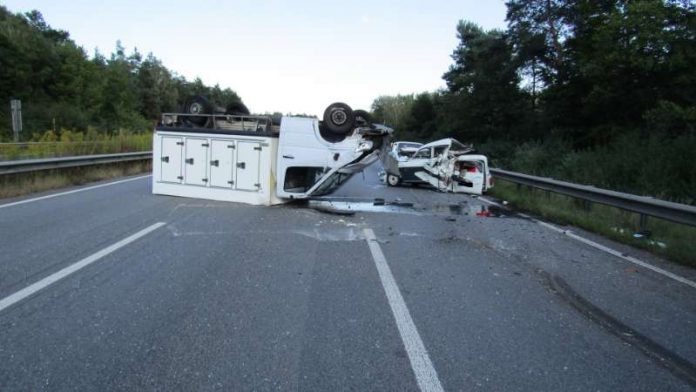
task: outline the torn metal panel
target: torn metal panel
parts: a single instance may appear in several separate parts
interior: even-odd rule
[[[482,155],[458,155],[442,154],[422,166],[423,170],[415,173],[415,176],[439,190],[446,192],[461,193],[467,193],[480,195],[484,192],[485,177],[485,173],[487,166],[487,158]]]

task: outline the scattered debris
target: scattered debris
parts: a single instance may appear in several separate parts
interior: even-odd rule
[[[663,249],[667,248],[667,244],[663,242],[654,240],[652,240],[648,241],[648,243],[654,246],[657,246]]]
[[[362,230],[350,227],[347,228],[326,228],[318,229],[318,228],[307,230],[292,230],[293,233],[302,235],[306,237],[312,238],[318,241],[327,241],[331,242],[340,241],[351,241],[366,240]]]
[[[634,233],[633,236],[634,238],[638,239],[645,238],[649,238],[651,235],[652,234],[650,230],[641,230],[639,231]]]
[[[335,199],[313,199],[308,202],[308,206],[318,211],[341,215],[353,215],[357,212],[371,212],[404,213],[421,215],[414,207],[413,203],[393,202],[388,202],[383,199],[364,200],[346,199],[337,198]]]

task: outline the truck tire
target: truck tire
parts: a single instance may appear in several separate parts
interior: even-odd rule
[[[187,101],[184,105],[183,113],[198,115],[207,114],[211,114],[213,109],[212,105],[208,101],[205,97],[201,96],[194,96]],[[192,116],[186,116],[182,118],[182,122],[191,124],[197,126],[201,127],[205,126],[208,120],[208,117]]]
[[[387,172],[387,176],[386,181],[388,186],[394,187],[399,185],[401,181],[401,178],[395,175],[388,173]]]
[[[234,102],[230,104],[229,104],[226,109],[226,113],[232,115],[249,115],[250,113],[249,109],[241,102]]]
[[[355,125],[358,126],[369,126],[372,122],[370,114],[367,111],[363,110],[354,110],[353,113],[355,120]]]
[[[346,103],[333,103],[326,108],[323,117],[323,122],[327,130],[331,133],[337,135],[346,135],[349,131],[353,129],[355,118],[352,110]]]

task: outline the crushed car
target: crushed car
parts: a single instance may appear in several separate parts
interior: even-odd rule
[[[402,184],[427,184],[438,190],[445,192],[462,193],[481,195],[493,186],[493,181],[488,164],[488,158],[484,155],[476,154],[472,145],[465,145],[452,138],[446,138],[423,145],[408,159],[400,160],[392,154],[388,154],[383,162],[386,176],[386,183],[390,186],[398,186]]]

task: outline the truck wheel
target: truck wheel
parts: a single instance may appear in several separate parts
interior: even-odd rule
[[[354,110],[353,113],[355,118],[355,122],[356,126],[367,126],[372,122],[370,114],[367,111],[363,110]]]
[[[206,98],[202,96],[194,96],[185,103],[183,111],[188,114],[200,115],[205,114],[210,114],[213,108]],[[208,118],[199,116],[185,116],[182,120],[197,126],[204,126],[207,122]]]
[[[249,115],[250,113],[249,109],[241,102],[234,102],[230,104],[229,104],[226,109],[226,113],[232,115]]]
[[[400,177],[399,177],[395,175],[387,173],[387,184],[390,186],[394,187],[399,185],[401,181]]]
[[[332,134],[341,135],[347,134],[353,127],[355,119],[351,108],[346,103],[334,103],[329,105],[325,111],[323,117],[323,121],[327,130]]]

